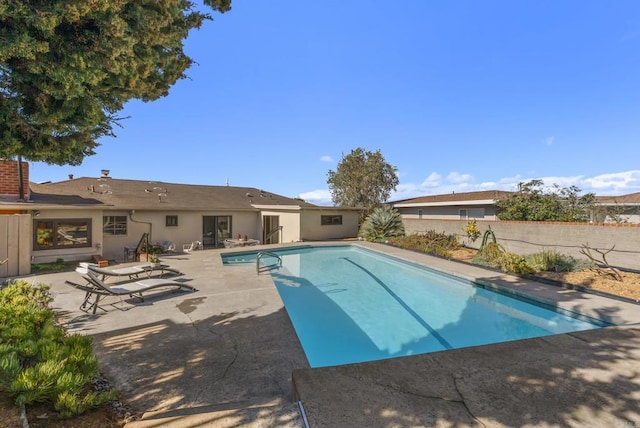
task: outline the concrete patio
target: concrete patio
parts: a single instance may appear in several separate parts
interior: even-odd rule
[[[511,277],[483,269],[375,244],[359,243],[419,263],[518,294],[528,294],[567,310],[607,319],[623,326],[353,365],[311,369],[269,274],[256,275],[255,265],[223,267],[219,254],[228,250],[209,250],[164,257],[163,261],[185,273],[181,278],[199,291],[152,293],[142,303],[110,297],[95,316],[78,310],[84,295],[63,283],[76,277],[74,272],[34,276],[30,280],[51,285],[56,310],[70,331],[93,336],[102,371],[132,408],[144,413],[141,420],[128,423],[126,427],[301,427],[305,425],[296,400],[302,401],[310,427],[542,426],[592,426],[623,427],[640,426],[640,306]]]

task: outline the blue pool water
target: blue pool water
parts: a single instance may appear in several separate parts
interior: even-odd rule
[[[282,258],[283,266],[270,271],[311,366],[320,367],[375,360],[582,330],[598,328],[606,324],[597,320],[575,318],[532,303],[487,290],[462,280],[354,246],[335,246],[331,247],[305,247],[275,251]],[[255,263],[256,251],[223,255],[224,264]]]

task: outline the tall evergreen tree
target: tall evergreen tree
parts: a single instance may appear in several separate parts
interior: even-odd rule
[[[28,159],[56,164],[80,164],[85,156],[92,155],[100,137],[113,135],[113,127],[120,119],[117,114],[128,100],[152,101],[168,94],[169,89],[177,80],[185,77],[184,71],[194,62],[183,52],[183,42],[191,29],[198,28],[212,16],[195,10],[193,2],[186,0],[0,0],[0,157],[22,156]],[[231,0],[204,0],[215,11],[224,12],[230,10]]]

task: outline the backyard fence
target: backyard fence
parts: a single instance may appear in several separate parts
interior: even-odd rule
[[[640,270],[640,224],[605,224],[583,223],[505,221],[484,221],[478,220],[477,225],[482,234],[490,228],[494,233],[498,243],[507,251],[522,255],[526,255],[546,250],[555,250],[561,253],[580,259],[587,259],[579,252],[583,245],[587,245],[591,248],[606,251],[614,247],[612,251],[606,255],[607,260],[611,265],[628,269]],[[407,234],[420,233],[432,230],[458,236],[460,241],[472,248],[478,248],[481,242],[481,237],[472,243],[463,230],[469,223],[465,220],[402,219]]]
[[[12,214],[10,215],[0,215],[0,262],[5,262],[0,265],[0,278],[4,278],[13,276],[26,275],[30,273],[31,265],[32,226],[30,214]]]

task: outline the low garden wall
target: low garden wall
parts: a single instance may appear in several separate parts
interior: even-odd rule
[[[583,244],[587,244],[591,248],[605,251],[615,246],[613,250],[607,254],[607,260],[611,265],[628,269],[640,270],[640,224],[603,224],[581,223],[500,221],[484,221],[478,220],[477,225],[482,234],[490,228],[494,233],[498,243],[507,251],[523,255],[554,249],[559,252],[580,259],[587,259],[579,252]],[[479,248],[483,235],[474,242],[470,242],[463,230],[467,225],[467,220],[402,219],[407,234],[419,233],[431,230],[457,235],[460,241],[473,248]],[[592,254],[599,257],[593,250]]]

